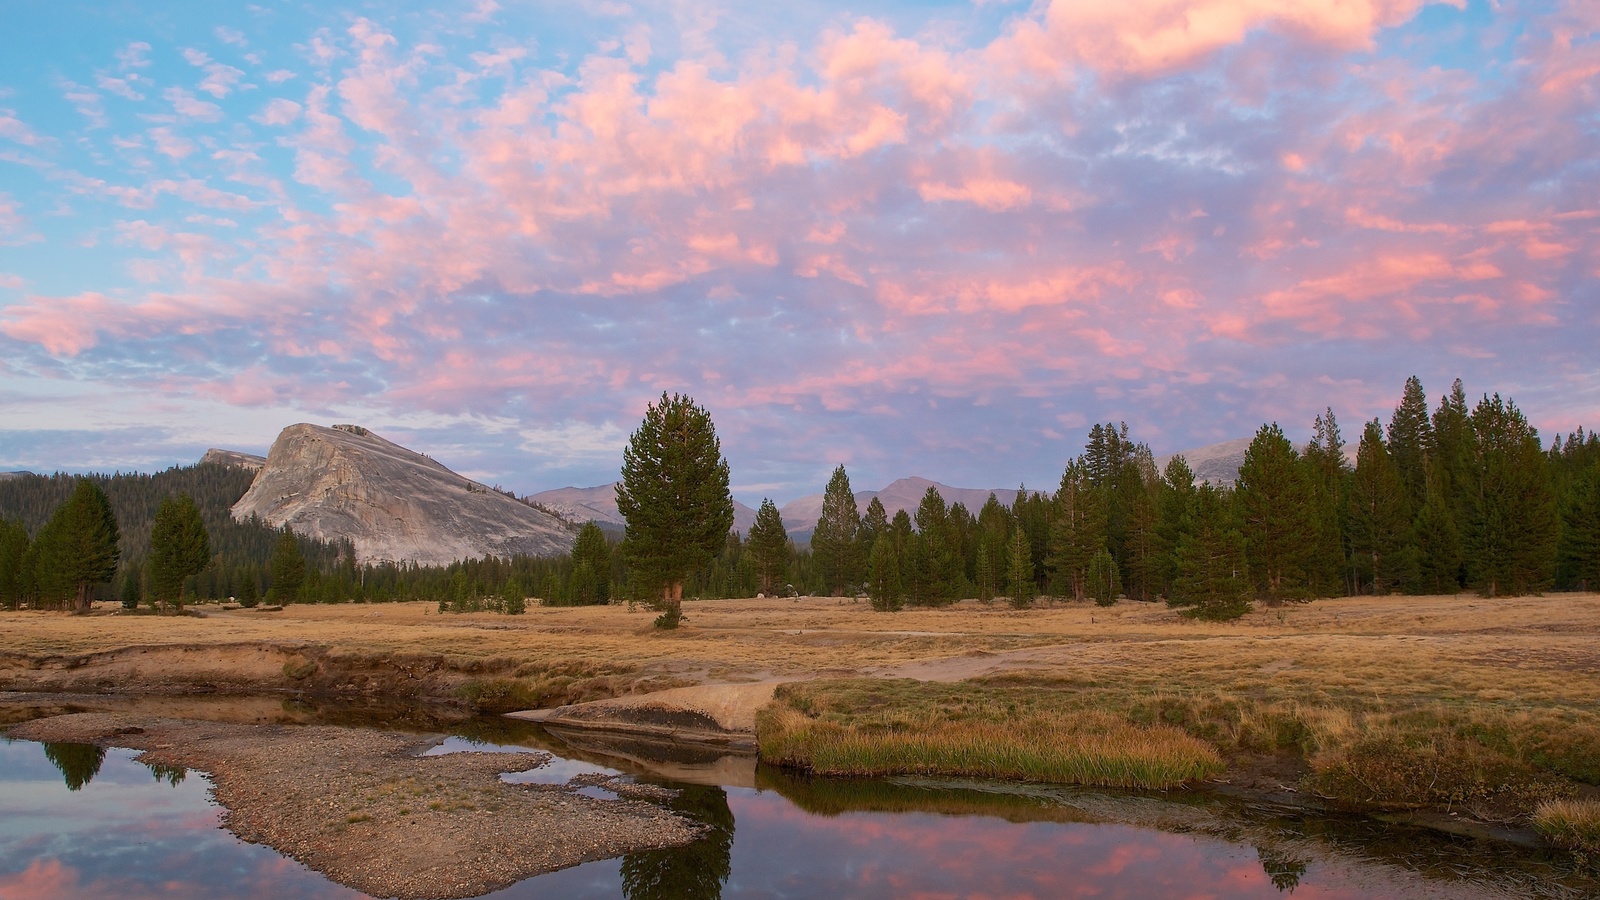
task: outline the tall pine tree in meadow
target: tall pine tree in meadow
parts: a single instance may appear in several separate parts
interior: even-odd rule
[[[1304,597],[1311,587],[1307,574],[1307,561],[1316,551],[1317,530],[1313,516],[1314,504],[1307,477],[1298,454],[1277,424],[1263,425],[1251,443],[1240,466],[1235,494],[1250,570],[1262,595],[1270,604]]]
[[[1553,576],[1560,528],[1555,496],[1536,432],[1513,402],[1503,401],[1498,394],[1484,397],[1471,414],[1476,446],[1468,471],[1469,516],[1464,539],[1470,583],[1488,596],[1528,594],[1548,586]]]
[[[211,546],[209,536],[198,509],[190,495],[181,493],[162,500],[153,521],[149,556],[146,562],[150,593],[153,600],[171,604],[181,609],[185,600],[184,591],[186,581],[201,572],[211,560]]]
[[[1412,376],[1406,382],[1400,404],[1395,409],[1388,427],[1387,449],[1405,488],[1409,507],[1419,509],[1424,501],[1426,482],[1425,458],[1433,441],[1432,427],[1427,406],[1427,397],[1419,378]]]
[[[844,594],[850,584],[858,584],[861,579],[857,534],[861,526],[861,519],[844,465],[839,465],[834,471],[825,489],[822,508],[811,539],[813,555],[822,571],[828,590],[836,595]]]
[[[115,574],[120,556],[119,545],[120,531],[106,494],[93,479],[79,478],[71,496],[59,506],[39,532],[30,548],[38,593],[44,599],[59,602],[70,599],[78,612],[87,612],[91,608],[94,586],[111,581]]]
[[[786,581],[791,552],[789,540],[778,509],[770,498],[764,498],[749,536],[749,551],[753,557],[761,591],[771,596],[776,584]]]
[[[1361,439],[1349,499],[1349,524],[1352,555],[1363,577],[1363,586],[1381,596],[1413,583],[1419,577],[1412,526],[1413,520],[1405,487],[1387,452],[1380,423],[1375,419],[1366,426]]]
[[[729,469],[709,413],[687,396],[663,394],[659,402],[648,406],[643,420],[624,449],[622,476],[616,487],[617,506],[627,525],[623,546],[633,576],[663,611],[656,624],[664,628],[675,628],[681,618],[683,583],[694,573],[704,570],[726,546],[733,519],[733,503],[729,489]]]

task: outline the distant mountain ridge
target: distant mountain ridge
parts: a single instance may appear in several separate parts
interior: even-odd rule
[[[919,476],[900,478],[879,491],[859,491],[854,494],[858,510],[864,516],[873,497],[879,499],[891,519],[902,508],[912,517],[929,487],[935,488],[948,507],[961,502],[975,517],[991,493],[1009,507],[1015,499],[1016,489],[977,489],[953,487]],[[808,541],[820,516],[824,495],[819,493],[795,499],[780,508],[786,531],[798,541]]]
[[[625,521],[617,507],[615,495],[616,482],[586,488],[566,487],[543,491],[529,496],[524,499],[556,511],[572,521],[579,523],[593,521],[604,526],[625,527]],[[734,529],[746,535],[755,522],[756,510],[741,502],[734,500]]]
[[[559,517],[460,475],[427,456],[397,445],[359,426],[295,424],[280,433],[246,494],[231,508],[234,519],[242,521],[255,514],[275,527],[288,524],[297,532],[326,541],[349,540],[360,562],[407,561],[429,566],[485,556],[554,555],[571,551],[573,532]]]

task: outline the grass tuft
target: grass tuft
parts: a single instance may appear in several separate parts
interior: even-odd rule
[[[1600,800],[1557,799],[1541,803],[1534,814],[1533,819],[1536,829],[1554,844],[1590,857],[1600,856]]]

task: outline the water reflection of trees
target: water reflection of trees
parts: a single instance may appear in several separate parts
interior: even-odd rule
[[[43,743],[44,755],[61,773],[68,789],[73,792],[82,789],[98,774],[105,758],[106,749],[91,744],[77,743]]]
[[[687,846],[646,851],[626,856],[621,864],[622,890],[627,900],[719,900],[723,885],[731,875],[731,852],[734,834],[734,817],[728,805],[725,791],[720,787],[682,785],[678,796],[664,806],[709,827],[709,831]]]
[[[143,763],[148,767],[157,781],[166,783],[175,788],[184,781],[188,771],[186,767],[149,762]]]
[[[1300,885],[1300,880],[1307,872],[1308,864],[1304,861],[1282,852],[1264,847],[1257,847],[1258,858],[1267,876],[1278,890],[1291,893]]]

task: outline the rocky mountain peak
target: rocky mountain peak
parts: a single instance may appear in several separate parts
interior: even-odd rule
[[[481,556],[552,555],[570,551],[574,534],[562,519],[457,473],[437,461],[399,445],[357,425],[320,426],[301,423],[282,430],[250,488],[231,510],[236,520],[256,515],[276,527],[287,524],[297,532],[328,541],[350,540],[361,562],[408,561],[432,566]]]

